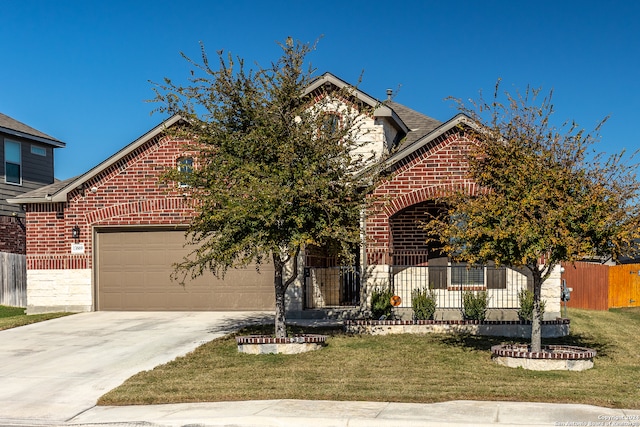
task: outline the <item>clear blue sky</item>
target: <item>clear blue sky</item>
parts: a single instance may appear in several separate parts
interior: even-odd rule
[[[56,178],[65,179],[85,172],[165,119],[159,114],[150,115],[155,105],[144,102],[153,96],[150,81],[186,78],[189,69],[178,53],[182,52],[197,59],[201,40],[213,57],[219,48],[265,66],[281,53],[275,42],[290,36],[308,43],[323,35],[317,50],[308,57],[319,73],[328,71],[354,84],[363,71],[362,90],[382,100],[387,88],[401,89],[394,100],[444,122],[457,113],[446,97],[476,98],[480,89],[490,93],[497,79],[502,77],[505,90],[524,89],[528,84],[553,91],[558,119],[572,119],[589,130],[605,116],[612,115],[602,131],[601,151],[636,150],[640,145],[640,136],[635,131],[640,93],[640,1],[551,0],[523,1],[386,1],[372,0],[312,1],[184,0],[180,1],[92,0],[0,0],[0,111],[67,143],[67,147],[56,151]]]

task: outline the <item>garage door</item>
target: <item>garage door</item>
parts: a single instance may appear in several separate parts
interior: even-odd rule
[[[273,310],[274,304],[273,269],[271,265],[261,266],[259,274],[252,265],[242,269],[230,269],[222,280],[216,278],[211,274],[207,274],[192,281],[188,281],[184,286],[170,280],[170,275],[173,270],[172,264],[179,261],[190,251],[183,247],[184,239],[184,231],[150,231],[133,231],[101,232],[97,233],[96,256],[96,293],[98,310],[166,311],[191,310]]]

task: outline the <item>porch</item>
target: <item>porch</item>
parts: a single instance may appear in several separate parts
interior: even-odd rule
[[[408,319],[412,317],[412,293],[416,290],[430,289],[435,293],[437,305],[436,319],[445,320],[461,319],[463,304],[463,294],[468,291],[485,291],[488,297],[488,318],[495,320],[516,320],[520,304],[518,295],[524,289],[531,286],[530,278],[524,270],[490,265],[474,267],[449,262],[447,258],[428,258],[427,253],[394,253],[385,258],[392,263],[387,265],[380,264],[362,268],[357,265],[346,266],[334,265],[308,265],[305,269],[304,292],[304,309],[344,309],[350,307],[366,307],[367,300],[373,290],[390,288],[402,301],[395,309],[397,317]]]

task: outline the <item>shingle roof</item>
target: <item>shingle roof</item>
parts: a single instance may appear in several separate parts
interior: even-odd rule
[[[118,161],[145,143],[163,132],[169,127],[183,120],[178,114],[166,120],[125,147],[101,163],[85,173],[76,177],[54,183],[49,185],[17,196],[11,199],[6,199],[10,203],[16,204],[25,203],[36,203],[63,202],[67,201],[67,194],[83,185],[88,180],[100,173],[114,163]]]
[[[398,148],[401,149],[410,145],[440,126],[442,122],[420,113],[394,101],[387,101],[385,104],[391,108],[400,118],[410,130],[405,139],[401,143]]]
[[[4,114],[0,113],[0,131],[2,131],[20,136],[30,139],[32,139],[51,144],[58,147],[63,147],[67,144],[63,142],[27,125],[12,118]]]
[[[75,177],[60,181],[57,181],[53,183],[39,188],[16,196],[14,199],[18,200],[23,199],[42,199],[46,200],[46,198],[54,195],[64,188],[69,184],[74,181],[77,177]]]

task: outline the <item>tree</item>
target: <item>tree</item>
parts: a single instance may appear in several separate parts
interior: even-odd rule
[[[431,239],[442,244],[444,251],[455,259],[477,265],[493,261],[497,264],[528,269],[533,279],[534,303],[531,344],[532,351],[541,351],[540,301],[542,284],[560,262],[574,262],[588,257],[603,256],[616,258],[635,252],[640,225],[640,186],[635,175],[636,165],[630,164],[623,153],[609,156],[596,152],[593,147],[599,136],[600,123],[592,133],[585,132],[574,123],[565,123],[556,128],[552,121],[552,91],[547,97],[540,97],[540,90],[528,88],[523,94],[500,93],[499,80],[492,99],[488,102],[482,97],[468,105],[456,99],[459,110],[470,118],[473,126],[464,129],[475,142],[468,157],[469,177],[481,188],[474,194],[458,190],[442,195],[445,214],[430,218],[425,227]]]
[[[367,114],[365,106],[356,104],[348,88],[331,92],[321,87],[309,97],[305,92],[313,78],[311,67],[304,71],[305,57],[315,47],[288,39],[280,45],[283,55],[268,67],[246,70],[243,60],[218,52],[219,68],[211,68],[203,46],[201,63],[183,56],[193,68],[188,85],[178,85],[167,79],[155,88],[159,111],[182,116],[187,125],[173,130],[174,136],[191,142],[186,150],[195,153],[193,166],[168,170],[163,178],[176,184],[193,199],[196,215],[188,228],[189,243],[195,246],[191,254],[176,266],[176,278],[195,277],[209,271],[220,277],[230,268],[256,263],[258,268],[266,262],[273,262],[275,297],[275,331],[277,337],[286,337],[285,308],[285,292],[298,276],[298,259],[304,245],[317,245],[345,258],[352,257],[351,249],[360,241],[360,215],[367,202],[365,195],[373,183],[375,174],[359,173],[370,160],[363,150],[361,113]]]

